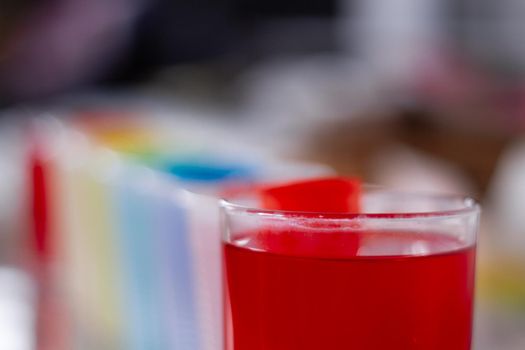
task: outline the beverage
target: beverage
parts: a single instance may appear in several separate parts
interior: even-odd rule
[[[227,350],[336,350],[340,349],[377,350],[441,349],[462,350],[470,349],[475,255],[475,243],[465,243],[451,234],[415,231],[319,229],[303,228],[296,226],[274,227],[270,229],[262,228],[253,231],[237,232],[224,244],[226,295]]]

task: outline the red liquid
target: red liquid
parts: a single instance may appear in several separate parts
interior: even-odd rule
[[[231,350],[330,350],[347,349],[366,350],[408,350],[412,349],[463,350],[470,349],[471,339],[472,304],[475,255],[474,246],[465,247],[453,238],[439,234],[380,232],[326,232],[312,235],[304,232],[294,231],[278,232],[263,231],[240,236],[224,246],[227,284],[226,323],[226,349]]]

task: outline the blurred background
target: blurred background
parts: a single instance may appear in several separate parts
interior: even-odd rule
[[[365,181],[402,189],[470,194],[484,207],[479,248],[475,349],[525,349],[525,155],[525,6],[522,0],[321,0],[258,1],[252,0],[111,0],[0,0],[0,326],[7,335],[0,338],[0,350],[78,348],[65,344],[60,329],[67,317],[55,287],[41,287],[50,279],[25,260],[46,250],[39,237],[46,234],[47,216],[36,198],[45,197],[38,183],[43,179],[41,143],[67,127],[95,137],[96,142],[137,155],[154,142],[157,154],[191,146],[212,159],[217,151],[230,162],[239,155],[278,159],[284,164],[308,164],[316,169],[331,169],[340,174],[361,176]],[[128,134],[130,129],[148,130],[144,132]]]

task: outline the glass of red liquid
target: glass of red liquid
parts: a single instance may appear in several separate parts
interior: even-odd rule
[[[377,350],[381,349],[396,350],[422,349],[427,350],[466,350],[471,348],[476,240],[480,209],[474,200],[457,196],[411,194],[368,188],[359,196],[359,213],[302,211],[263,209],[256,196],[222,202],[225,285],[225,350],[232,350]]]

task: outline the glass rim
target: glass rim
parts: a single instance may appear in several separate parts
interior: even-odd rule
[[[269,209],[237,203],[234,200],[250,197],[248,196],[238,196],[231,198],[220,198],[220,208],[229,212],[242,213],[250,215],[287,218],[323,219],[342,220],[371,219],[393,220],[400,219],[406,220],[413,219],[447,218],[475,214],[479,214],[481,210],[479,203],[471,197],[465,195],[410,191],[396,190],[374,186],[364,186],[365,191],[372,189],[378,192],[391,195],[409,196],[420,199],[441,200],[460,203],[460,205],[454,208],[439,210],[417,211],[411,210],[395,212],[393,211],[378,212],[339,213],[335,212],[313,211],[301,211]]]

